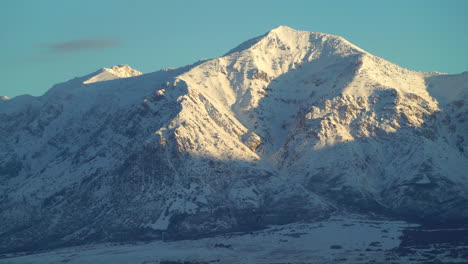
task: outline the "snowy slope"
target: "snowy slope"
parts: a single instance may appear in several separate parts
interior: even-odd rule
[[[198,62],[184,67],[143,74],[125,65],[106,69],[56,85],[41,97],[23,96],[0,101],[0,247],[2,251],[27,250],[94,242],[188,238],[235,231],[255,230],[271,224],[281,224],[327,216],[333,211],[352,211],[437,221],[466,219],[468,215],[467,139],[468,135],[466,97],[468,74],[453,75],[412,72],[368,53],[340,37],[321,33],[299,31],[281,26],[257,38],[245,42],[222,57]]]

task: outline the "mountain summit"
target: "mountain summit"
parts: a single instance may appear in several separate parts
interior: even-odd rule
[[[40,249],[67,245],[106,241],[189,238],[221,233],[259,229],[272,224],[282,224],[351,212],[425,222],[455,221],[468,219],[468,137],[466,93],[468,89],[468,74],[451,75],[410,71],[369,53],[340,37],[327,34],[301,31],[281,26],[261,36],[247,41],[222,56],[177,69],[170,69],[142,75],[128,66],[118,66],[57,85],[41,97],[17,97],[0,103],[0,191],[0,247],[3,252]]]
[[[142,73],[138,71],[131,68],[130,66],[126,65],[117,65],[119,66],[114,66],[111,68],[103,68],[87,77],[90,77],[82,83],[86,84],[91,83],[111,80],[121,78],[125,78],[137,76],[141,75]]]

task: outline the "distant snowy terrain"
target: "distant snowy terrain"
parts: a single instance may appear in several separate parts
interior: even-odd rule
[[[0,99],[0,253],[8,253],[96,243],[210,238],[196,242],[219,258],[227,258],[231,251],[222,247],[213,251],[202,243],[212,243],[227,233],[258,231],[273,225],[323,221],[333,227],[331,215],[357,213],[367,216],[434,224],[466,223],[468,216],[468,110],[467,102],[468,73],[454,75],[410,71],[369,53],[340,37],[321,33],[299,31],[281,25],[262,36],[243,43],[221,57],[202,61],[180,68],[144,74],[125,65],[108,68],[55,85],[43,97],[21,96]],[[132,252],[156,245],[161,248],[182,247],[188,242],[155,243],[130,247]],[[293,241],[317,246],[312,229]],[[398,243],[382,238],[378,241],[386,249],[398,247]],[[334,251],[324,244],[317,256],[346,249],[349,245]],[[107,244],[88,251],[91,258],[106,248]],[[364,232],[378,236],[370,224]],[[319,229],[333,237],[333,228]],[[301,262],[301,253],[293,253],[295,262]],[[268,245],[259,250],[259,254],[268,254]],[[277,239],[283,233],[274,231],[271,239]],[[244,234],[239,239],[260,239]],[[339,227],[344,232],[356,232],[351,228]],[[265,259],[263,263],[274,263],[273,259]],[[285,250],[293,245],[282,243]],[[65,255],[57,253],[57,261]],[[82,256],[72,259],[78,263]]]

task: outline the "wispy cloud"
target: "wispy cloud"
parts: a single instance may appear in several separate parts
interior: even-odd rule
[[[76,39],[78,40],[73,40],[55,43],[53,43],[42,45],[47,48],[48,52],[55,53],[66,53],[82,51],[87,50],[93,50],[109,48],[117,46],[121,44],[118,40],[112,39]]]
[[[21,62],[48,62],[61,61],[63,58],[62,54],[74,53],[83,51],[87,51],[107,49],[114,47],[121,46],[122,44],[119,40],[110,38],[100,38],[96,39],[81,39],[71,40],[60,42],[41,44],[36,44],[36,47],[40,49],[37,54],[34,55],[17,58],[16,61]]]

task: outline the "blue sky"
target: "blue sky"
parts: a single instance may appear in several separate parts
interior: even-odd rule
[[[127,64],[143,72],[153,72],[165,67],[177,67],[192,63],[200,59],[220,56],[243,41],[262,34],[280,25],[286,25],[296,29],[340,35],[369,52],[412,70],[458,73],[468,70],[468,1],[460,0],[432,1],[428,0],[386,1],[293,1],[245,1],[199,0],[195,1],[93,0],[70,1],[56,0],[17,0],[0,2],[0,57],[2,62],[0,66],[0,95],[14,96],[22,94],[41,95],[54,84],[93,72],[100,68],[120,64]]]

